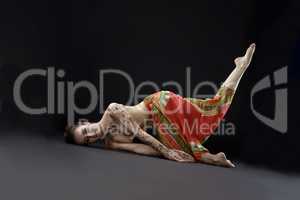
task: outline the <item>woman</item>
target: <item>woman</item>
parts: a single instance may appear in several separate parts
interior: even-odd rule
[[[251,44],[243,57],[239,57],[235,59],[235,63],[236,67],[222,85],[218,92],[213,98],[204,100],[191,98],[184,98],[169,91],[163,91],[157,92],[147,97],[140,103],[134,106],[127,106],[115,103],[111,103],[106,110],[101,120],[95,123],[81,122],[77,125],[66,128],[65,139],[68,142],[78,144],[88,144],[96,142],[98,140],[105,140],[106,147],[112,149],[129,151],[145,155],[158,156],[162,156],[168,159],[183,162],[200,162],[228,167],[235,167],[233,163],[227,159],[224,153],[212,154],[202,145],[219,125],[229,107],[240,80],[250,63],[255,50],[255,44]],[[141,128],[150,120],[157,133],[150,135]],[[138,138],[141,143],[135,143],[133,138]]]

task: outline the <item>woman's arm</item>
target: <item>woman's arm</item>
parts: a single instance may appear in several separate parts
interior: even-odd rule
[[[171,149],[168,148],[155,138],[140,128],[139,127],[136,136],[137,138],[146,144],[147,144],[157,151],[159,152],[165,157],[171,160],[174,160],[180,162],[195,162],[195,159],[189,154],[179,150]]]
[[[106,142],[106,147],[110,149],[127,151],[139,154],[151,156],[161,156],[162,154],[148,145],[135,143],[122,143],[110,140],[111,139],[107,139]]]
[[[194,158],[190,155],[182,151],[177,150],[168,148],[155,138],[143,130],[135,121],[131,119],[130,115],[127,112],[122,105],[118,104],[113,104],[109,109],[110,116],[119,124],[122,126],[118,127],[124,131],[120,131],[126,133],[127,137],[131,135],[138,138],[141,141],[146,144],[150,146],[157,151],[166,158],[177,161],[182,162],[195,162]]]

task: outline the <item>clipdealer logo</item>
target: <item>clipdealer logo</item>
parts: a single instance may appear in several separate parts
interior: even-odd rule
[[[64,70],[53,67],[49,67],[45,69],[36,68],[27,70],[21,73],[16,79],[14,83],[13,92],[14,101],[17,107],[24,113],[32,115],[55,114],[66,114],[68,124],[73,124],[75,119],[75,114],[85,115],[95,111],[98,105],[99,113],[104,113],[105,110],[104,105],[105,81],[106,75],[116,75],[121,77],[128,82],[127,86],[129,90],[127,101],[124,105],[134,105],[138,103],[147,96],[150,95],[142,92],[144,87],[151,88],[155,91],[163,90],[160,88],[172,87],[178,95],[189,97],[200,98],[202,99],[212,97],[217,93],[219,86],[213,82],[207,81],[198,82],[193,88],[191,84],[192,80],[191,67],[185,67],[185,84],[181,84],[174,80],[169,80],[164,82],[159,85],[153,81],[147,80],[140,83],[136,84],[131,76],[124,71],[117,69],[100,69],[98,73],[98,84],[97,86],[86,80],[76,82],[64,80],[66,73]],[[30,105],[23,101],[22,94],[23,85],[25,81],[36,77],[44,77],[47,84],[46,90],[47,94],[47,102],[42,106],[38,108],[33,108]],[[226,120],[222,120],[220,125],[215,132],[216,135],[235,135],[235,124]],[[76,93],[81,88],[86,90],[90,93],[89,104],[83,108],[76,105],[75,97]],[[201,93],[201,88],[209,88],[212,92],[208,94]]]
[[[109,73],[113,73],[121,75],[125,77],[128,81],[130,86],[132,87],[132,81],[128,79],[129,75],[124,72],[120,71],[112,70],[102,70],[99,75],[100,79],[99,83],[100,91],[98,93],[96,86],[92,83],[86,80],[75,83],[72,81],[66,81],[62,80],[65,76],[65,71],[61,69],[56,70],[55,67],[49,67],[46,69],[32,69],[25,71],[18,76],[14,83],[13,91],[13,95],[15,103],[19,109],[23,112],[27,114],[35,115],[50,114],[63,114],[67,113],[68,123],[70,124],[74,123],[75,113],[84,115],[92,112],[96,107],[99,99],[100,101],[100,113],[103,112],[103,90],[102,86],[104,74]],[[23,101],[21,93],[23,83],[31,77],[37,77],[35,76],[45,77],[47,82],[47,101],[45,106],[38,108],[33,108],[28,105]],[[84,88],[89,92],[90,96],[90,101],[87,107],[83,108],[78,107],[75,102],[75,95],[79,88]],[[65,101],[67,101],[67,105],[65,108]],[[131,92],[129,96],[133,96]],[[64,97],[67,96],[67,99]]]
[[[212,94],[216,94],[218,87],[215,83],[207,81],[199,82],[193,89],[191,86],[191,67],[186,67],[186,81],[184,89],[177,81],[169,81],[165,82],[160,86],[151,81],[145,81],[137,85],[135,85],[131,76],[127,73],[121,70],[115,69],[104,69],[99,71],[99,92],[94,84],[88,81],[82,81],[75,83],[71,81],[58,80],[63,79],[65,75],[65,71],[61,69],[55,70],[55,67],[48,67],[47,70],[43,69],[30,69],[20,74],[15,81],[13,90],[14,100],[18,108],[25,113],[34,115],[45,114],[67,114],[69,124],[74,122],[75,113],[84,115],[91,113],[96,107],[99,102],[99,112],[103,114],[104,110],[103,100],[104,94],[104,75],[109,74],[113,74],[121,76],[128,81],[129,95],[126,105],[136,104],[149,94],[141,94],[141,88],[150,86],[156,91],[168,86],[172,86],[176,89],[178,94],[182,96],[191,96],[195,98],[205,98],[213,96],[208,94],[198,94],[202,87],[208,87],[213,90]],[[277,70],[273,73],[275,89],[275,96],[274,119],[270,118],[258,112],[255,108],[253,99],[256,93],[272,88],[272,84],[270,75],[266,76],[253,86],[250,95],[250,104],[251,110],[258,120],[259,120],[266,125],[283,134],[287,132],[288,126],[288,93],[286,85],[288,81],[287,72],[288,67],[286,66]],[[32,108],[24,103],[22,99],[21,92],[23,82],[31,76],[41,76],[46,78],[47,82],[47,102],[46,106],[39,108]],[[88,90],[90,94],[90,102],[88,106],[84,108],[78,107],[75,102],[75,95],[78,89],[83,88]],[[3,103],[0,96],[0,112]],[[67,101],[67,108],[65,108],[64,101]],[[67,99],[65,99],[65,92],[67,95]],[[186,93],[183,92],[185,89]]]
[[[274,90],[272,87],[270,75],[266,76],[257,83],[255,85],[251,90],[250,101],[251,109],[253,113],[261,122],[279,132],[285,134],[288,130],[288,90],[286,86],[288,81],[288,68],[289,67],[285,66],[273,72],[274,84]],[[263,115],[257,111],[254,107],[253,98],[256,93],[271,88],[275,91],[275,98],[274,117],[273,119]]]
[[[194,87],[191,86],[191,68],[186,66],[185,77],[185,84],[182,86],[179,82],[172,80],[164,82],[160,85],[152,81],[144,81],[136,85],[132,77],[124,71],[117,69],[103,69],[99,70],[99,82],[97,86],[86,80],[76,82],[63,80],[67,72],[61,69],[55,69],[55,67],[49,67],[45,69],[36,68],[27,70],[21,73],[16,79],[14,83],[13,92],[14,101],[17,107],[24,113],[33,115],[52,114],[67,114],[68,119],[68,123],[73,123],[76,114],[85,115],[93,112],[99,105],[99,112],[104,113],[104,101],[105,81],[106,75],[116,75],[121,77],[127,81],[129,91],[127,101],[123,103],[126,105],[134,105],[138,103],[148,95],[141,92],[144,87],[152,87],[154,91],[158,91],[166,87],[173,87],[178,95],[197,98],[204,98],[214,96],[207,94],[201,94],[200,92],[203,87],[211,88],[213,95],[218,91],[218,85],[209,81],[204,81],[200,82]],[[44,77],[47,84],[46,93],[47,91],[47,100],[46,105],[38,108],[33,108],[24,102],[22,96],[23,83],[27,80],[37,77]],[[79,107],[76,105],[75,98],[76,93],[81,87],[90,93],[89,104],[84,108]]]

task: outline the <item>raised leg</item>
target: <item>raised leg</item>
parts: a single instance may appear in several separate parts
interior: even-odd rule
[[[251,44],[243,57],[239,57],[234,60],[236,67],[231,73],[222,85],[215,97],[211,99],[200,100],[196,100],[196,102],[203,110],[202,112],[208,116],[212,116],[212,114],[218,115],[220,120],[223,118],[229,107],[231,103],[232,99],[240,81],[242,76],[250,64],[252,58],[255,50],[255,44]],[[201,157],[201,161],[205,163],[224,166],[230,167],[234,167],[230,160],[227,159],[224,153],[212,154],[205,152]]]
[[[251,44],[249,48],[247,49],[246,53],[243,57],[239,57],[234,60],[236,66],[229,76],[222,85],[231,89],[236,90],[240,80],[242,76],[250,64],[251,61],[255,50],[255,44]]]

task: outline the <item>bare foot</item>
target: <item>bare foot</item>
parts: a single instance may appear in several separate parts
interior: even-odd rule
[[[245,54],[243,57],[239,57],[234,60],[236,67],[247,68],[249,66],[252,59],[253,55],[255,51],[255,47],[256,47],[255,43],[254,43],[250,45]]]
[[[229,160],[227,160],[226,156],[223,152],[219,152],[221,153],[216,154],[214,160],[215,164],[226,167],[235,167],[235,165]]]

